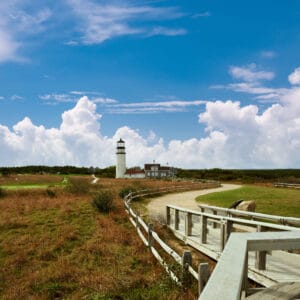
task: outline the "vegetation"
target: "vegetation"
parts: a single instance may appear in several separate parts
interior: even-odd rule
[[[240,181],[246,183],[269,182],[283,181],[296,182],[300,182],[300,169],[283,169],[265,170],[253,169],[249,170],[227,169],[221,169],[215,168],[213,169],[193,169],[189,170],[183,169],[177,169],[176,175],[178,178],[201,179],[208,179],[224,181]],[[115,178],[115,166],[110,166],[106,168],[84,167],[64,166],[24,166],[22,167],[4,167],[0,168],[0,173],[5,177],[9,177],[10,175],[21,174],[43,174],[46,178],[47,174],[58,175],[68,175],[72,174],[83,175],[93,174],[103,178]]]
[[[254,200],[256,203],[256,211],[258,212],[277,215],[289,216],[296,217],[300,217],[300,191],[291,189],[282,188],[278,188],[259,186],[250,186],[245,186],[235,190],[220,192],[199,196],[197,199],[199,202],[228,208],[233,202],[240,199],[247,200]]]
[[[65,175],[76,174],[80,175],[95,174],[102,177],[109,178],[115,178],[115,166],[111,166],[103,169],[91,167],[87,168],[87,167],[63,166],[24,166],[20,167],[0,167],[0,174],[7,177],[14,174],[57,174]]]
[[[89,184],[91,177],[75,177],[69,178],[70,182],[83,180],[83,186],[88,186],[88,192],[83,194],[81,188],[78,193],[65,188],[55,187],[49,187],[45,189],[31,189],[9,190],[5,191],[6,196],[0,200],[0,299],[191,299],[179,289],[174,287],[167,279],[159,264],[146,249],[129,221],[121,200],[118,195],[121,190],[126,187],[147,187],[151,188],[174,184],[175,183],[150,180],[118,180],[102,179],[93,185]],[[112,193],[114,208],[105,214],[101,214],[90,205],[91,195],[101,194],[107,191]],[[33,182],[42,182],[45,175],[36,175]],[[2,183],[7,184],[12,178],[4,176],[6,181],[1,177]],[[29,184],[27,175],[22,176]]]
[[[216,169],[193,170],[189,170],[179,169],[177,172],[177,177],[183,178],[204,179],[209,179],[223,181],[239,181],[245,183],[275,182],[279,181],[300,183],[300,169],[285,169],[263,170],[254,169],[248,170],[230,170],[222,169],[214,168]]]
[[[107,213],[111,211],[113,208],[113,194],[108,191],[104,191],[100,192],[93,197],[92,205],[96,208],[101,212],[103,213]]]

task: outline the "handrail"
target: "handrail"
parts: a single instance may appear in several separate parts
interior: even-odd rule
[[[131,200],[137,197],[145,196],[163,192],[180,190],[184,189],[188,189],[191,187],[196,188],[194,187],[199,185],[197,184],[186,186],[176,186],[164,188],[160,188],[159,190],[143,190],[139,192],[131,192],[123,198],[124,202],[125,208],[129,216],[130,221],[136,229],[138,234],[143,242],[150,250],[154,257],[158,260],[165,270],[177,284],[182,284],[181,280],[175,274],[161,256],[157,250],[154,246],[152,239],[156,241],[159,246],[179,264],[182,268],[184,273],[188,273],[198,281],[198,285],[199,295],[203,288],[205,279],[209,275],[204,270],[204,269],[208,270],[208,264],[204,264],[206,268],[203,269],[199,267],[198,272],[193,269],[191,265],[191,255],[189,251],[188,260],[189,261],[185,261],[186,257],[185,255],[181,256],[174,250],[163,241],[155,231],[153,231],[151,226],[145,223],[138,213],[133,210],[130,205]],[[215,184],[215,181],[207,184],[199,183],[202,188],[205,187],[211,186],[211,184]],[[148,235],[148,240],[145,236],[141,229],[143,229]]]
[[[252,220],[237,218],[227,216],[219,215],[212,214],[194,210],[184,208],[172,205],[167,205],[168,208],[170,208],[186,213],[190,213],[194,215],[200,216],[204,216],[210,219],[219,221],[226,220],[242,225],[249,225],[254,227],[259,226],[259,225],[265,227],[263,228],[267,228],[279,230],[293,230],[300,231],[300,228],[286,225],[281,225],[264,222],[252,221]]]
[[[259,251],[282,250],[291,250],[300,248],[300,235],[298,231],[292,231],[290,232],[274,232],[252,233],[233,233],[230,237],[224,250],[212,274],[199,299],[202,300],[221,299],[226,300],[237,300],[241,298],[241,293],[245,288],[248,269],[248,251]]]
[[[282,216],[272,215],[261,213],[253,212],[241,211],[241,210],[225,208],[214,206],[204,204],[200,204],[199,206],[201,210],[203,210],[208,209],[213,211],[214,212],[222,212],[227,214],[228,215],[233,215],[249,217],[252,219],[262,219],[266,220],[275,221],[282,224],[288,224],[292,223],[295,224],[295,223],[300,225],[300,218],[292,217],[288,217]]]

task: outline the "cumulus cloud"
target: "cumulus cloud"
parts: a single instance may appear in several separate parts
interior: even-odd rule
[[[299,84],[300,84],[300,67],[296,68],[289,76],[288,79],[290,83],[294,85]]]
[[[280,102],[272,105],[260,113],[256,105],[241,106],[240,102],[226,101],[206,102],[204,111],[199,114],[199,122],[205,125],[206,130],[202,138],[193,138],[186,140],[172,140],[167,143],[153,132],[149,132],[149,136],[143,137],[138,130],[126,126],[119,128],[111,138],[101,135],[101,115],[97,113],[96,104],[85,96],[80,99],[73,108],[63,113],[61,125],[57,128],[47,128],[33,124],[28,117],[15,125],[11,130],[4,125],[0,125],[0,142],[1,152],[0,165],[25,165],[32,164],[92,166],[104,167],[115,164],[115,148],[116,142],[120,137],[126,141],[128,166],[142,165],[153,161],[185,168],[211,168],[215,167],[230,168],[291,168],[300,165],[300,88],[295,87],[286,91]]]

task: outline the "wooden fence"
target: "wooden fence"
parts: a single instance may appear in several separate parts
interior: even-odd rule
[[[195,188],[195,184],[190,186],[177,186],[152,190],[145,190],[128,194],[124,199],[125,207],[131,221],[142,241],[164,268],[174,281],[181,285],[190,286],[190,278],[194,278],[198,283],[199,300],[222,299],[226,300],[241,299],[242,295],[251,294],[257,290],[247,288],[247,279],[249,274],[248,265],[248,251],[256,251],[255,264],[257,269],[262,270],[266,269],[266,252],[272,250],[287,250],[300,249],[300,228],[282,224],[299,224],[300,219],[252,213],[245,214],[237,210],[230,211],[216,207],[212,207],[201,205],[201,211],[190,210],[170,205],[166,209],[167,224],[176,235],[194,248],[195,244],[189,242],[188,237],[192,235],[194,228],[193,223],[194,217],[198,218],[197,222],[201,222],[200,243],[207,244],[208,225],[210,224],[220,229],[220,247],[224,252],[214,258],[219,260],[215,269],[210,277],[207,263],[200,263],[197,271],[193,269],[191,253],[185,250],[182,257],[164,242],[154,230],[152,224],[146,224],[140,216],[138,212],[134,212],[130,205],[131,201],[136,198],[151,195]],[[180,277],[172,271],[170,267],[160,254],[161,250],[174,259],[175,262],[181,266],[182,272]],[[232,233],[234,226],[243,226],[257,232],[249,233]],[[183,230],[179,231],[181,220],[180,216],[184,215]],[[257,221],[261,219],[281,223],[277,224]],[[206,187],[219,186],[219,183],[207,183]],[[208,213],[204,210],[209,210],[213,213]],[[206,255],[211,255],[203,251]]]
[[[264,220],[265,221],[269,221],[280,224],[285,225],[300,226],[300,218],[272,215],[266,214],[253,212],[243,211],[235,209],[231,209],[223,208],[215,206],[200,204],[199,207],[201,210],[201,212],[210,212],[215,215],[218,215],[232,217],[240,217],[258,221]]]
[[[130,193],[124,197],[124,202],[125,208],[129,216],[130,221],[136,229],[138,234],[145,245],[150,250],[154,257],[158,260],[165,270],[175,282],[184,287],[190,286],[191,282],[191,277],[198,281],[198,291],[200,295],[209,277],[208,263],[200,263],[197,271],[193,269],[191,252],[186,250],[181,256],[173,249],[164,242],[154,230],[153,224],[146,224],[139,214],[140,213],[134,211],[130,205],[131,201],[137,198],[157,194],[177,191],[190,190],[194,189],[220,187],[220,182],[212,182],[200,183],[195,183],[183,186],[175,186],[157,189],[153,189],[141,190],[134,193]],[[171,268],[163,258],[157,249],[157,245],[169,256],[173,258],[176,263],[181,266],[182,273],[180,277],[171,270]]]
[[[286,183],[274,183],[273,185],[274,187],[278,187],[291,188],[300,189],[300,184]]]

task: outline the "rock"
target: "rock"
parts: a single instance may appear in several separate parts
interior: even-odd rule
[[[240,203],[236,208],[238,210],[253,212],[255,212],[256,206],[256,205],[255,201],[244,201]]]

